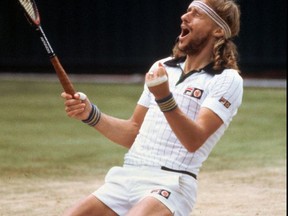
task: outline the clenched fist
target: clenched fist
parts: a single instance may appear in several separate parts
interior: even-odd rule
[[[165,67],[160,63],[159,63],[157,68],[148,72],[145,77],[145,82],[150,91],[154,96],[156,100],[158,100],[167,97],[170,93],[168,79],[167,73]]]

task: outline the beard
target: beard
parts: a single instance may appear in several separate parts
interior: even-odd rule
[[[191,39],[188,45],[181,47],[179,43],[178,44],[178,48],[179,50],[187,55],[196,55],[202,51],[204,47],[208,44],[209,39],[209,35],[207,35],[200,37]]]

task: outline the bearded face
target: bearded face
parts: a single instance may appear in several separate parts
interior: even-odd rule
[[[211,40],[214,40],[212,34],[213,30],[218,26],[202,11],[198,8],[194,7],[190,7],[187,11],[181,18],[182,21],[181,26],[181,33],[179,37],[178,49],[182,52],[188,55],[194,55],[200,52],[209,44]]]
[[[209,35],[207,33],[206,35],[196,36],[192,38],[189,39],[188,38],[186,43],[184,43],[179,40],[178,47],[179,50],[187,55],[193,55],[197,54],[203,50],[203,49],[208,43],[209,39]],[[182,30],[181,36],[183,35],[183,31]]]

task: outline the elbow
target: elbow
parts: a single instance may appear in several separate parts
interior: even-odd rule
[[[133,144],[135,140],[137,135],[134,136],[134,134],[130,134],[130,136],[124,136],[122,137],[118,140],[111,140],[113,141],[117,144],[118,144],[128,149],[130,149]]]
[[[198,131],[196,135],[195,134],[185,137],[183,137],[183,140],[180,140],[189,153],[193,153],[197,151],[202,145],[204,145],[208,138],[209,138],[210,134],[201,132],[202,131]]]
[[[134,123],[133,126],[130,131],[130,135],[128,139],[127,138],[125,147],[130,148],[133,144],[134,143],[136,138],[138,134],[140,129],[140,125]]]
[[[193,153],[197,151],[205,142],[205,140],[201,140],[200,139],[196,140],[192,142],[191,141],[189,142],[184,143],[182,142],[183,145],[189,153]]]
[[[195,152],[199,149],[201,145],[200,145],[196,147],[193,145],[193,147],[190,143],[190,146],[186,147],[187,151],[190,153],[194,153]]]

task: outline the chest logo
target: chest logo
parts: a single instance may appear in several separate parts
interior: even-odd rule
[[[191,87],[189,87],[185,90],[184,94],[191,97],[198,99],[202,99],[201,98],[203,94],[203,90],[197,88]]]

